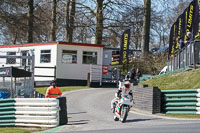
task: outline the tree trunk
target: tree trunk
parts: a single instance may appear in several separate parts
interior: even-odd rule
[[[103,28],[103,0],[97,0],[97,6],[96,21],[97,21],[96,28],[96,38],[95,43],[98,44],[102,44],[102,40]]]
[[[143,20],[144,20],[143,24],[142,37],[142,55],[144,58],[147,54],[148,56],[149,51],[149,47],[150,31],[150,25],[151,9],[151,0],[144,0],[144,16]]]
[[[53,0],[52,13],[51,22],[52,20],[51,34],[51,41],[56,41],[56,13],[57,15],[56,11],[57,5],[57,0]]]
[[[13,42],[13,44],[16,44],[17,40],[17,33],[14,33]]]
[[[66,25],[65,29],[66,35],[66,41],[69,42],[70,38],[69,40],[70,36],[69,38],[70,29],[70,25],[69,14],[70,4],[70,0],[66,0],[66,10],[65,8],[66,12]]]
[[[165,48],[165,36],[163,31],[163,45]]]
[[[70,23],[69,30],[70,28],[69,37],[69,42],[72,42],[73,38],[74,25],[75,13],[75,9],[76,1],[74,0],[72,0],[71,10],[70,15],[70,20],[69,25]]]
[[[33,43],[33,13],[34,7],[33,6],[34,0],[29,0],[28,3],[28,15],[27,13],[28,19],[28,26],[27,39],[27,43]]]

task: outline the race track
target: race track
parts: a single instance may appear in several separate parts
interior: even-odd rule
[[[200,131],[200,120],[167,119],[159,116],[142,114],[138,113],[130,112],[126,123],[116,122],[113,119],[113,115],[110,109],[110,102],[114,97],[114,93],[116,92],[116,88],[98,88],[94,89],[91,89],[75,91],[63,94],[67,97],[68,115],[69,120],[68,125],[61,129],[55,132],[64,132],[77,133],[81,132],[88,133],[128,133],[137,132],[141,133],[145,132],[152,133],[159,133],[163,132],[170,133],[199,133]]]

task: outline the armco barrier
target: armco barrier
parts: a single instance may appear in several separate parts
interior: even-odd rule
[[[58,126],[60,122],[59,113],[60,109],[59,104],[59,99],[53,98],[16,98],[14,99],[4,99],[0,100],[0,127],[5,126],[21,126],[26,127],[24,126],[39,127],[54,127]],[[62,99],[66,99],[64,96],[63,98],[59,98]]]
[[[181,89],[177,90],[163,90],[161,91],[162,95],[162,111],[167,114],[200,114],[200,89]]]

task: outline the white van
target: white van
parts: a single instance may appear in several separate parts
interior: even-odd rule
[[[159,75],[164,74],[167,72],[168,66],[166,66],[160,71]]]

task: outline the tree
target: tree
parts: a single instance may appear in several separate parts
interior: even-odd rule
[[[52,23],[51,34],[51,41],[56,41],[56,13],[57,15],[56,11],[57,5],[57,0],[53,0],[52,13],[51,19]]]
[[[96,26],[96,38],[95,43],[97,44],[101,44],[102,43],[102,39],[103,27],[103,1],[105,0],[97,0],[97,6],[96,19],[96,23],[97,21]]]
[[[72,3],[70,0],[66,0],[66,40],[67,42],[71,42],[73,41],[73,37],[74,27],[75,29],[74,24],[76,9],[76,0],[72,0]],[[71,4],[71,11],[70,8],[70,2]]]
[[[151,0],[144,0],[144,16],[143,21],[144,19],[143,23],[142,36],[142,54],[144,58],[148,53],[149,51],[149,47],[150,31],[150,25],[151,19],[150,21],[151,15]]]
[[[33,43],[33,16],[34,18],[33,14],[34,8],[33,6],[34,0],[29,0],[28,3],[28,15],[27,13],[28,21],[28,25],[27,40],[28,43]]]

